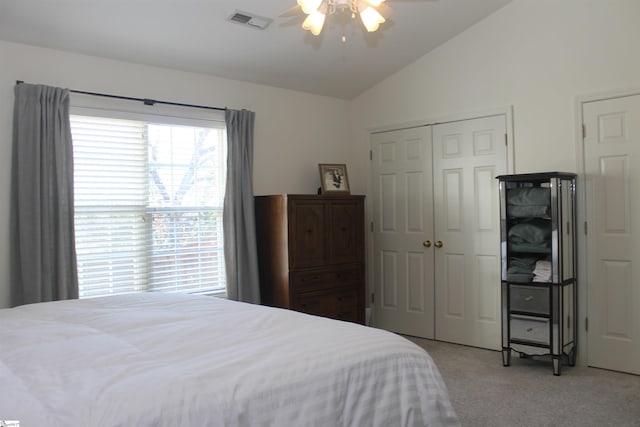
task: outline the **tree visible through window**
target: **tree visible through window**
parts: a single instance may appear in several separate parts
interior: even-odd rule
[[[99,117],[72,115],[71,122],[74,145],[76,246],[81,297],[145,291],[163,291],[213,293],[226,291],[223,251],[222,211],[226,173],[225,130],[217,127],[198,127]]]

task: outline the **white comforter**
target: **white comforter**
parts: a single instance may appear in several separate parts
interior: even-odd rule
[[[439,372],[428,355],[419,347],[399,336],[376,329],[283,310],[234,302],[213,297],[158,294],[130,295],[29,305],[0,311],[0,420],[20,420],[20,427],[203,426],[425,426],[458,425]]]

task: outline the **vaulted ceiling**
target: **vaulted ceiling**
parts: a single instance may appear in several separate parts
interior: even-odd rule
[[[301,28],[304,15],[297,12],[295,0],[0,0],[0,40],[22,43],[131,62],[178,69],[345,99],[352,99],[370,87],[424,55],[505,5],[512,0],[387,0],[379,9],[387,19],[377,32],[367,34],[360,22],[342,18],[338,14],[328,17],[322,34],[316,37]],[[273,20],[265,30],[227,20],[236,12]]]

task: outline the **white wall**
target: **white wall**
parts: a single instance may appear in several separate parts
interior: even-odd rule
[[[369,169],[368,153],[370,146],[369,129],[456,115],[508,106],[512,106],[515,141],[515,173],[550,171],[578,172],[577,144],[581,143],[577,131],[576,98],[584,95],[640,88],[640,57],[639,53],[640,29],[640,0],[515,0],[468,30],[366,92],[351,103],[350,123],[353,142],[359,145],[360,154],[357,172],[365,176]],[[582,321],[586,312],[586,288],[579,289],[579,313]],[[579,356],[584,353],[584,331],[581,332]]]
[[[640,58],[638,54],[640,5],[639,0],[515,0],[491,16],[358,97],[351,105],[351,125],[353,138],[364,152],[370,148],[367,129],[512,105],[514,110],[515,152],[515,171],[520,173],[550,170],[576,171],[576,146],[574,104],[576,96],[604,91],[640,87]],[[369,168],[366,161],[360,167]]]
[[[12,43],[0,42],[0,160],[0,308],[9,305],[9,210],[12,118],[14,97],[13,88],[16,80],[88,91],[212,106],[224,106],[236,109],[245,108],[256,112],[254,160],[254,190],[256,194],[285,193],[315,193],[319,185],[317,163],[345,163],[349,166],[353,161],[354,151],[348,142],[347,101],[202,75],[84,56]],[[349,170],[352,192],[364,192],[366,184],[364,178]]]

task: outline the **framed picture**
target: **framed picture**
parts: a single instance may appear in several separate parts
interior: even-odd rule
[[[339,193],[350,194],[349,184],[348,180],[346,164],[319,164],[319,169],[322,193]]]

